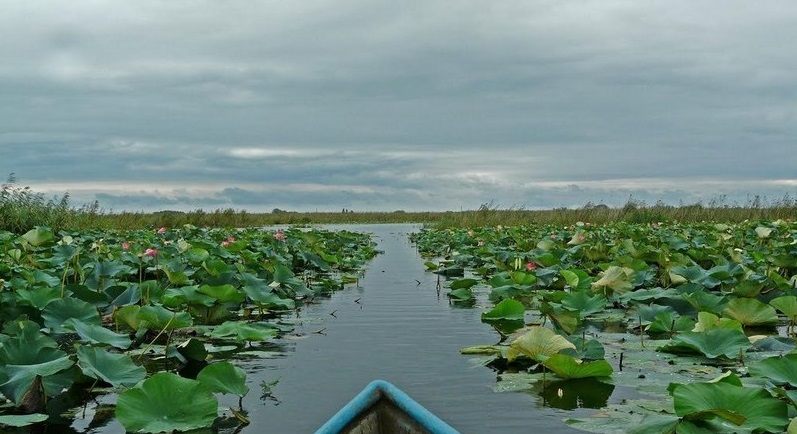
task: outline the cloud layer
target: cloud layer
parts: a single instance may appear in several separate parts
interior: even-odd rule
[[[340,1],[276,2],[144,1],[137,2],[79,1],[58,8],[43,0],[0,4],[0,96],[0,171],[17,173],[23,181],[52,194],[68,190],[79,200],[99,199],[103,206],[116,209],[205,208],[290,209],[468,209],[493,199],[502,204],[537,208],[580,205],[587,201],[619,203],[631,196],[650,201],[689,202],[724,195],[735,202],[757,193],[773,197],[797,193],[797,55],[797,5],[787,0],[753,4],[743,1],[626,1],[390,2]]]

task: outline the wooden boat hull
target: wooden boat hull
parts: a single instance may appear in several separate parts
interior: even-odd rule
[[[456,430],[437,417],[396,387],[386,381],[376,380],[371,383],[318,430],[315,434],[460,434]]]

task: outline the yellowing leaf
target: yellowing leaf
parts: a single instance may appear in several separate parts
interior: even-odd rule
[[[510,361],[522,355],[541,362],[564,349],[575,349],[575,346],[564,337],[556,334],[553,330],[544,327],[534,326],[529,328],[527,332],[516,339],[512,342],[506,356]]]

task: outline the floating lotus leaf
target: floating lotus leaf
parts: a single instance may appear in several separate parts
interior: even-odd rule
[[[598,360],[586,362],[580,361],[569,355],[563,354],[553,354],[542,362],[544,366],[552,371],[559,377],[565,379],[574,379],[596,377],[606,377],[611,376],[613,370],[610,364],[605,360]]]
[[[246,385],[246,375],[244,371],[228,362],[224,361],[210,364],[201,370],[197,376],[197,380],[213,392],[232,394],[242,397],[248,393],[249,389]]]
[[[648,331],[653,334],[660,333],[673,333],[693,330],[695,323],[691,318],[684,316],[680,316],[671,311],[665,311],[657,314],[647,327]]]
[[[576,272],[569,270],[560,270],[560,274],[562,275],[565,280],[566,284],[571,288],[577,288],[580,280],[579,276]]]
[[[511,278],[514,284],[525,286],[530,286],[535,284],[539,280],[535,274],[521,271],[516,271],[511,274]]]
[[[117,401],[116,416],[125,429],[132,432],[153,433],[191,430],[210,426],[217,416],[218,402],[209,389],[198,381],[184,378],[172,373],[162,372],[155,374],[137,386],[120,394]]]
[[[719,328],[734,329],[741,331],[743,330],[742,324],[736,320],[729,318],[722,318],[708,312],[698,312],[698,320],[692,331],[697,332],[701,332]]]
[[[193,264],[200,264],[204,261],[210,257],[210,255],[208,251],[202,248],[195,247],[191,248],[184,253],[189,262]]]
[[[10,363],[0,367],[0,377],[5,377],[5,382],[0,385],[0,392],[19,406],[25,400],[28,393],[39,393],[35,389],[38,380],[54,375],[71,367],[74,363],[64,352],[50,348],[42,348],[36,349],[32,348],[30,352],[31,358],[37,362],[20,364]],[[49,391],[45,387],[45,392]]]
[[[764,377],[769,379],[774,383],[780,385],[788,385],[793,388],[797,387],[797,354],[790,354],[783,356],[777,356],[765,359],[752,363],[749,368],[749,373],[754,376]]]
[[[207,359],[208,353],[204,343],[194,338],[190,338],[175,347],[181,356],[188,360],[200,361],[204,361]]]
[[[272,292],[274,290],[268,284],[266,280],[262,279],[251,273],[241,273],[240,278],[243,288],[242,288],[247,295],[255,301],[261,294],[264,295]]]
[[[713,276],[709,271],[705,270],[699,266],[694,265],[692,266],[677,266],[672,268],[669,275],[672,283],[676,284],[688,282],[694,283],[702,286],[706,288],[713,288],[720,285],[721,281]]]
[[[565,349],[575,349],[575,346],[564,337],[557,334],[552,330],[544,327],[532,326],[522,335],[514,340],[511,344],[506,356],[510,361],[522,355],[538,361],[542,361],[555,354]]]
[[[282,284],[288,284],[292,283],[296,280],[295,275],[291,269],[286,266],[282,264],[277,264],[274,269],[273,281]]]
[[[92,343],[109,345],[121,349],[127,349],[131,344],[131,340],[127,335],[115,333],[101,326],[92,324],[88,324],[76,319],[70,319],[65,326],[73,330],[84,340]]]
[[[141,307],[137,305],[129,305],[116,309],[113,314],[114,323],[118,326],[125,326],[133,330],[138,330],[140,325],[139,314]]]
[[[148,305],[140,308],[138,315],[139,326],[152,330],[173,330],[181,328],[189,327],[194,323],[189,313],[185,312],[174,312],[158,305]]]
[[[547,303],[542,303],[540,306],[540,312],[548,317],[556,328],[568,334],[575,332],[579,325],[581,318],[581,314],[564,308],[557,304]]]
[[[463,289],[469,289],[478,283],[477,279],[466,278],[462,279],[454,280],[450,285],[451,290]]]
[[[312,265],[316,268],[323,271],[329,271],[331,268],[329,264],[323,259],[318,255],[313,252],[307,251],[303,251],[299,254],[305,262]]]
[[[0,426],[23,427],[31,425],[37,423],[42,422],[48,419],[48,415],[44,414],[40,414],[36,413],[37,414],[13,415],[0,415]]]
[[[61,289],[58,287],[40,287],[42,288],[26,289],[20,289],[16,291],[19,300],[27,303],[37,309],[42,310],[50,303],[61,298]]]
[[[459,349],[461,354],[472,355],[493,355],[498,356],[502,354],[502,348],[506,348],[501,346],[493,345],[477,345]]]
[[[783,296],[772,299],[769,304],[782,313],[792,322],[797,322],[797,296]]]
[[[592,283],[593,288],[598,289],[610,289],[621,294],[633,289],[633,285],[631,282],[634,272],[632,269],[624,267],[614,266],[609,266],[602,274],[599,280]]]
[[[591,295],[585,291],[576,291],[568,294],[560,300],[560,304],[565,308],[571,311],[577,312],[582,319],[592,314],[603,310],[607,303],[606,298],[599,294]]]
[[[720,314],[727,304],[727,297],[721,296],[703,290],[699,290],[688,293],[682,295],[683,299],[687,301],[696,311],[703,311]]]
[[[469,301],[474,299],[475,297],[473,293],[470,289],[464,288],[460,288],[449,292],[447,295],[451,298],[456,301]]]
[[[672,338],[671,343],[660,348],[661,351],[673,353],[698,353],[712,359],[720,357],[733,358],[738,358],[746,349],[750,347],[750,342],[744,333],[736,329],[719,328],[701,332],[687,332],[681,333]]]
[[[675,313],[672,307],[655,304],[651,304],[649,305],[642,305],[638,307],[636,317],[635,319],[643,325],[648,325],[654,320],[656,316],[662,313],[666,313],[675,314]]]
[[[50,228],[42,227],[38,227],[29,231],[20,237],[33,247],[38,247],[50,244],[54,241],[54,234]]]
[[[249,323],[242,321],[227,321],[213,329],[211,333],[211,337],[220,339],[231,338],[242,342],[247,341],[263,341],[277,336],[277,329],[270,327],[254,323]]]
[[[525,315],[525,306],[519,301],[512,299],[505,299],[499,303],[491,310],[482,314],[482,320],[486,321],[505,320],[523,320]]]
[[[176,309],[187,304],[193,307],[200,306],[211,307],[217,303],[217,299],[203,293],[199,293],[199,286],[184,286],[177,288],[170,288],[165,291],[160,300],[163,306],[172,309]]]
[[[77,351],[78,361],[78,365],[86,376],[97,379],[100,379],[116,387],[125,386],[132,386],[138,383],[144,379],[146,375],[146,371],[143,367],[136,365],[130,357],[124,354],[115,354],[102,349],[84,346],[81,346]]]
[[[141,290],[138,284],[135,284],[130,285],[123,291],[116,296],[111,303],[112,305],[122,307],[120,306],[124,306],[136,304],[141,301]]]
[[[198,292],[209,296],[223,303],[229,302],[238,303],[242,302],[244,300],[245,296],[243,292],[237,289],[233,285],[228,284],[216,286],[203,285],[199,288]]]
[[[69,319],[76,319],[87,324],[100,325],[100,317],[95,307],[84,301],[74,298],[62,298],[49,303],[42,313],[45,326],[50,328],[53,332],[60,333],[71,332],[65,327]]]
[[[575,345],[575,349],[566,349],[561,351],[562,354],[567,354],[581,360],[599,360],[605,358],[605,350],[602,344],[596,339],[585,339],[580,336],[571,335],[566,338]]]
[[[777,314],[774,308],[755,299],[749,298],[737,298],[730,301],[723,312],[723,315],[735,319],[745,326],[771,326],[777,324],[778,320]]]
[[[743,280],[736,285],[733,290],[733,295],[740,297],[749,297],[747,298],[757,297],[761,292],[764,287],[765,281],[763,280]]]
[[[728,432],[737,428],[747,431],[782,432],[788,423],[787,406],[785,402],[772,397],[765,389],[748,387],[741,387],[723,382],[715,383],[696,383],[675,385],[671,391],[673,398],[675,411],[677,415],[690,420],[710,420],[714,418],[719,418],[727,422]]]

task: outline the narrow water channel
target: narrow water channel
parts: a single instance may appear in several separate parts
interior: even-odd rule
[[[411,225],[346,226],[347,229],[373,233],[383,253],[372,261],[358,287],[350,287],[317,304],[304,307],[296,319],[298,326],[294,333],[279,342],[284,354],[266,354],[245,361],[242,366],[247,370],[250,391],[243,403],[252,422],[242,433],[311,433],[369,382],[378,378],[392,382],[463,433],[524,433],[533,432],[562,433],[577,432],[567,427],[561,420],[572,413],[543,406],[540,396],[527,393],[495,393],[496,374],[489,368],[475,365],[458,351],[462,347],[476,344],[497,342],[499,335],[479,320],[482,309],[451,307],[444,293],[435,291],[436,276],[425,272],[422,260],[406,235],[419,227]],[[268,383],[279,380],[263,397],[260,382]]]

